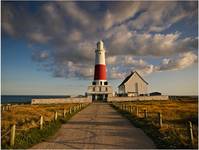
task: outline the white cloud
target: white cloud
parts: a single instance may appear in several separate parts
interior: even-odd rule
[[[182,52],[197,50],[197,38],[193,37],[181,38],[181,33],[177,32],[168,34],[162,34],[158,33],[154,34],[150,33],[138,33],[137,31],[133,31],[129,30],[126,26],[122,25],[123,26],[116,27],[115,29],[111,30],[107,33],[107,44],[108,50],[113,50],[109,52],[113,55],[122,55],[127,54],[142,55],[163,56],[167,56]]]
[[[90,21],[90,17],[89,16],[86,12],[87,11],[82,10],[80,7],[79,8],[75,2],[69,2],[65,3],[59,3],[60,5],[69,16],[70,14],[70,18],[71,17],[75,20],[82,24],[83,25],[89,25]]]
[[[73,30],[69,35],[68,39],[72,41],[72,42],[75,41],[80,41],[82,37],[82,36],[81,32],[77,30]]]
[[[131,18],[141,9],[143,5],[142,6],[140,2],[114,2],[114,4],[110,4],[110,6],[105,15],[104,19],[102,21],[103,25],[104,23],[104,28],[107,29],[111,28],[113,25],[120,24]]]
[[[172,70],[178,70],[183,69],[189,67],[195,63],[196,63],[198,59],[197,55],[192,52],[186,52],[170,58],[163,58],[161,63],[158,65],[156,65],[150,64],[142,59],[136,59],[133,57],[128,55],[126,56],[118,56],[110,57],[107,59],[112,60],[108,65],[110,69],[108,70],[110,78],[116,79],[121,79],[125,77],[129,72],[137,70],[135,71],[139,72],[142,76],[150,74],[154,72]]]
[[[50,70],[56,77],[72,77],[85,78],[93,76],[95,52],[96,44],[97,40],[104,40],[107,52],[107,57],[106,61],[108,66],[112,66],[108,73],[111,78],[122,78],[130,71],[135,69],[142,74],[149,74],[155,71],[162,70],[176,69],[189,67],[197,57],[194,53],[198,48],[197,41],[199,40],[195,37],[182,37],[181,33],[175,32],[169,34],[163,33],[152,33],[152,31],[158,32],[163,31],[183,19],[192,15],[197,10],[194,2],[183,2],[111,2],[109,3],[101,2],[107,5],[101,10],[100,2],[97,3],[94,10],[92,2],[89,7],[93,9],[88,9],[85,3],[73,2],[47,2],[37,8],[33,14],[25,8],[19,9],[11,5],[11,3],[4,3],[2,9],[2,26],[3,32],[13,37],[25,38],[34,43],[33,47],[37,47],[37,44],[42,44],[45,46],[50,46],[50,50],[33,52],[33,60],[37,61],[42,64],[45,70]],[[160,66],[149,63],[137,56],[151,56],[157,58],[165,58]],[[175,61],[172,57],[180,54]]]
[[[179,56],[177,58],[173,59],[168,58],[164,59],[163,60],[161,65],[160,65],[158,70],[162,71],[165,70],[177,70],[186,68],[190,66],[196,62],[198,58],[197,55],[192,52],[184,52],[186,53],[179,54]]]
[[[48,52],[45,50],[34,50],[32,54],[32,59],[37,62],[42,62],[47,61],[49,57],[50,57]]]
[[[47,43],[51,38],[52,40],[52,37],[45,35],[41,32],[34,32],[32,33],[31,33],[27,35],[31,41],[39,43]]]
[[[139,30],[151,32],[159,32],[164,30],[168,28],[173,24],[191,15],[192,15],[193,12],[189,11],[185,8],[183,6],[180,2],[165,2],[158,1],[160,2],[151,2],[144,6],[144,12],[134,20],[130,21],[129,24],[134,30]]]

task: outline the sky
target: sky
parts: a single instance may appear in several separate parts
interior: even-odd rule
[[[106,1],[84,2],[50,1],[31,1],[27,2],[1,2],[1,95],[84,95],[88,86],[92,83],[94,72],[94,64],[96,44],[98,40],[103,40],[106,51],[107,79],[116,92],[117,87],[131,71],[137,71],[149,84],[149,92],[160,92],[167,95],[198,95],[198,1],[142,1],[110,2]]]

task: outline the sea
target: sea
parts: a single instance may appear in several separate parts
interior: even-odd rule
[[[26,104],[30,104],[32,99],[37,98],[42,98],[44,99],[47,98],[45,99],[50,98],[67,98],[71,96],[55,95],[51,96],[47,95],[1,95],[1,104],[18,104],[22,103]]]

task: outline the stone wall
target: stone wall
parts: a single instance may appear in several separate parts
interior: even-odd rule
[[[73,98],[56,98],[40,99],[32,99],[31,104],[54,104],[69,103],[91,103],[92,101],[92,100],[86,97],[79,98],[75,98],[75,97]]]
[[[169,96],[163,95],[159,96],[142,96],[128,97],[110,97],[108,98],[108,102],[115,101],[119,101],[117,102],[122,101],[135,101],[140,100],[138,101],[151,100],[169,100]]]

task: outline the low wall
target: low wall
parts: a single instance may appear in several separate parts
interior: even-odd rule
[[[128,97],[109,97],[107,101],[109,102],[114,101],[135,101],[140,100],[138,101],[151,100],[169,100],[169,96],[163,95],[159,96],[142,96]]]
[[[39,99],[32,99],[31,104],[54,104],[69,103],[91,103],[92,101],[92,100],[86,97],[82,97],[84,98],[55,98]]]

